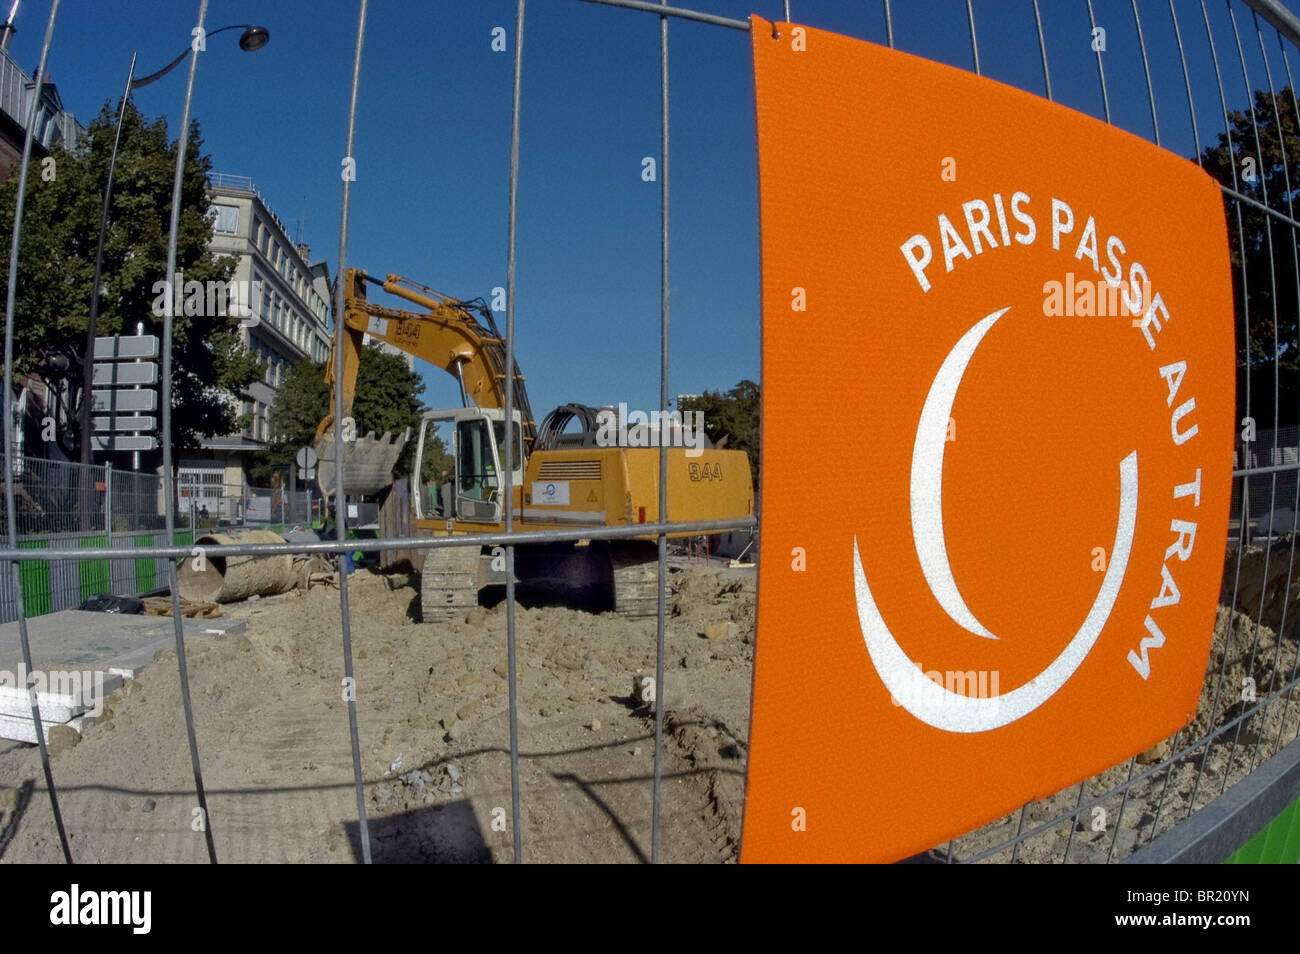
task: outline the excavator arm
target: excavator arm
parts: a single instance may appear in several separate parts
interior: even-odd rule
[[[345,270],[342,325],[342,409],[335,408],[335,355],[332,347],[325,378],[330,388],[330,413],[319,423],[316,441],[322,488],[329,494],[333,488],[334,429],[336,420],[344,422],[345,438],[352,412],[364,335],[386,343],[446,371],[459,382],[464,406],[503,408],[506,402],[505,346],[490,310],[481,302],[464,302],[444,296],[431,289],[390,273],[382,283],[359,269]],[[372,493],[392,482],[391,470],[406,440],[386,436],[376,439],[373,433],[344,444],[344,489],[356,493]],[[530,453],[538,435],[522,377],[516,363],[514,377],[514,406],[520,413],[526,451]],[[420,306],[423,312],[404,311],[368,301],[366,285],[379,285],[384,291]]]

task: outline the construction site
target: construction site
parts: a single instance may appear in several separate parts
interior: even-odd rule
[[[1300,104],[1289,84],[1300,18],[1275,0],[1227,0],[1221,9],[1117,2],[1072,12],[948,3],[940,14],[885,1],[866,12],[788,0],[754,15],[725,0],[706,10],[634,0],[565,0],[581,13],[539,12],[525,53],[525,0],[498,4],[455,36],[457,82],[495,67],[494,190],[481,192],[471,130],[421,141],[462,158],[436,202],[408,186],[417,172],[388,155],[390,129],[359,103],[362,75],[391,50],[368,51],[364,0],[329,33],[346,133],[312,210],[338,211],[338,260],[287,281],[318,284],[320,334],[287,320],[306,356],[292,380],[273,354],[247,374],[253,422],[216,452],[184,415],[243,421],[191,356],[226,339],[166,298],[150,327],[111,317],[96,335],[117,140],[107,174],[82,355],[18,353],[42,319],[23,292],[45,273],[21,257],[25,202],[42,215],[36,131],[59,3],[52,1],[15,173],[6,327],[4,552],[0,554],[0,862],[15,864],[719,863],[877,861],[932,865],[1294,862],[1300,854],[1300,591],[1294,577],[1300,493],[1294,350],[1300,331],[1300,236],[1289,172],[1300,182]],[[525,63],[566,35],[600,39],[606,16],[643,41],[634,54],[588,44],[610,78],[627,66],[648,95],[617,160],[578,144],[561,92],[579,85],[584,121],[610,118],[609,92],[548,65],[530,102]],[[35,456],[30,367],[69,380],[66,422],[83,428],[82,459]],[[177,244],[185,229],[233,235],[234,205],[182,213],[188,138],[164,157],[175,184],[158,280],[179,290]],[[194,46],[156,74],[128,74],[116,135],[133,92],[183,64],[190,72],[178,128],[190,129],[203,38],[237,28],[245,53],[268,44],[265,26],[211,26],[200,0]],[[247,480],[213,516],[190,495],[238,456],[293,459],[263,496]],[[1125,306],[1099,314],[1064,303],[1063,261]],[[722,51],[750,101],[697,96],[710,52]],[[1133,156],[1158,216],[1107,183]],[[395,396],[364,369],[380,351],[408,371],[407,392]],[[758,136],[740,175],[696,150]],[[297,387],[311,411],[305,439],[274,437]],[[1071,161],[1037,155],[1020,171],[1018,145],[1047,129]],[[240,319],[286,321],[271,305],[222,319],[221,335],[253,343]],[[365,424],[383,401],[419,408],[393,428]],[[618,185],[592,183],[567,163],[618,166]],[[265,255],[253,238],[252,260],[290,277],[299,260]],[[705,200],[716,192],[745,221],[735,232]],[[533,100],[549,122],[520,133]],[[1230,37],[1241,74],[1224,87]],[[670,99],[670,63],[690,78]],[[605,203],[641,218],[615,225]]]

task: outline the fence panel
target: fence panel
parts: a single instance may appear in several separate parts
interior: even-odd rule
[[[1220,132],[1232,149],[1232,181],[1223,185],[1230,230],[1241,248],[1242,414],[1268,423],[1272,435],[1241,446],[1234,492],[1235,532],[1226,552],[1221,636],[1206,677],[1201,709],[1190,727],[1151,751],[1075,787],[1027,806],[1015,817],[936,848],[935,856],[948,861],[1116,861],[1140,852],[1164,834],[1194,823],[1200,811],[1272,759],[1297,759],[1300,707],[1294,705],[1299,659],[1293,577],[1297,499],[1296,408],[1280,406],[1280,397],[1300,373],[1285,363],[1299,343],[1276,331],[1281,322],[1252,326],[1246,304],[1263,279],[1300,286],[1296,219],[1290,188],[1272,195],[1237,180],[1236,158],[1254,156],[1265,167],[1254,143],[1228,127],[1230,113],[1250,108],[1253,90],[1267,90],[1275,115],[1299,118],[1291,71],[1297,37],[1261,23],[1253,10],[1270,4],[1233,2],[1222,4],[1092,3],[1067,26],[1037,3],[1024,7],[1024,29],[1036,29],[1043,74],[1018,82],[1035,94],[1062,92],[1061,74],[1077,67],[1096,69],[1096,94],[1073,104],[1172,148],[1186,145],[1197,158]],[[121,565],[135,564],[135,581],[165,582],[171,566],[165,560],[185,553],[167,541],[169,472],[152,488],[143,476],[41,463],[10,464],[5,528],[11,544],[3,565],[0,607],[17,609],[18,581],[28,611],[128,577]],[[970,60],[959,65],[994,74],[1007,67],[990,41],[1001,21],[975,28],[1006,9],[994,4],[952,4],[952,15],[902,30],[901,7],[885,1],[869,26],[856,21],[858,35],[922,52],[943,36],[969,42]],[[599,1],[656,17],[659,28],[661,291],[661,395],[668,394],[669,20],[684,19],[717,27],[717,44],[734,42],[747,23],[712,13],[616,0]],[[523,82],[524,3],[520,0],[516,30],[508,253],[507,374],[513,365],[516,189],[520,162],[518,120]],[[367,549],[390,550],[505,543],[508,569],[518,541],[576,539],[559,532],[528,536],[480,535],[444,540],[386,538],[367,544]],[[514,857],[521,857],[513,599],[507,599]],[[661,523],[634,529],[657,536],[660,544],[656,671],[663,678],[666,533],[686,529],[724,529],[711,523]],[[275,522],[276,496],[241,490],[237,506],[218,505],[217,520]],[[1062,53],[1063,31],[1104,26],[1119,57],[1104,59],[1072,46]],[[348,704],[363,857],[370,858],[354,707]],[[833,5],[802,0],[785,6],[795,21],[816,25],[841,15]],[[1246,245],[1242,209],[1262,210],[1269,222],[1267,251]],[[178,632],[177,646],[197,792],[203,804],[200,764],[189,705],[184,649]],[[662,718],[655,723],[653,854],[657,860]],[[346,575],[340,581],[341,636],[346,673],[352,675]],[[348,143],[349,156],[367,4],[361,0]],[[279,495],[280,522],[294,522],[313,511],[290,494]],[[346,262],[350,180],[343,180],[340,273]],[[321,544],[317,552],[342,553],[349,516],[345,510],[338,518],[339,542]],[[1101,832],[1079,827],[1102,807],[1112,822]],[[1146,43],[1156,44],[1166,65],[1151,71]],[[170,365],[164,365],[163,408],[170,411]],[[267,552],[267,547],[248,546],[223,549],[226,554]],[[192,62],[184,114],[188,116],[197,59]],[[582,531],[590,539],[627,535],[611,531]],[[1158,104],[1186,100],[1186,114]],[[12,301],[5,317],[10,340],[14,318]],[[12,348],[6,348],[6,380],[12,372]],[[57,798],[45,760],[51,799]],[[1287,167],[1300,160],[1284,152]],[[143,562],[132,548],[149,550]],[[1169,58],[1176,48],[1181,71]],[[1260,410],[1271,403],[1272,421]],[[1248,260],[1268,267],[1251,271]],[[204,829],[214,861],[210,829]]]

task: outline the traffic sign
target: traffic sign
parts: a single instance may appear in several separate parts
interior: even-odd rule
[[[297,453],[296,458],[296,462],[299,467],[305,470],[313,470],[318,460],[317,454],[314,449],[308,446],[300,449]]]
[[[159,338],[153,335],[97,337],[95,341],[94,359],[99,360],[149,359],[159,357]]]
[[[99,431],[113,431],[128,432],[153,431],[156,426],[156,419],[153,415],[121,414],[107,416],[94,416],[94,428]]]
[[[158,396],[156,391],[143,389],[139,390],[123,390],[95,389],[93,393],[92,410],[97,413],[150,412],[157,410]]]
[[[97,451],[149,451],[156,450],[158,446],[158,438],[152,435],[97,435],[93,435],[93,449]]]
[[[153,362],[137,362],[95,363],[93,373],[93,384],[99,386],[152,385],[158,382],[158,367]]]

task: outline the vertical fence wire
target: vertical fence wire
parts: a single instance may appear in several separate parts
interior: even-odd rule
[[[168,572],[179,681],[196,794],[209,861],[216,865],[217,859],[201,769],[189,682],[176,562],[169,561]],[[165,502],[166,532],[169,543],[175,540],[176,497],[171,443],[172,381],[172,347],[174,328],[175,295],[167,294],[162,347],[162,371],[161,420]],[[174,173],[167,258],[167,289],[175,288],[183,179],[194,87],[199,57],[198,52],[191,52],[185,100],[177,138],[177,156]],[[201,38],[209,0],[200,0],[196,35]]]
[[[1278,730],[1276,747],[1280,748],[1285,726],[1289,718],[1291,702],[1296,694],[1294,684],[1300,671],[1300,644],[1298,642],[1296,656],[1287,684],[1292,685]],[[1289,52],[1279,31],[1278,38],[1283,64],[1287,74],[1288,88],[1291,94],[1293,113],[1296,118],[1296,128],[1300,130],[1300,103],[1296,99],[1295,83],[1291,70],[1289,59]],[[1300,475],[1297,477],[1297,511],[1300,512]],[[1293,739],[1300,738],[1300,726],[1298,726],[1296,735]],[[1297,302],[1300,306],[1300,288],[1297,290]],[[1300,247],[1295,253],[1300,259]],[[1296,280],[1300,283],[1300,271]],[[1296,264],[1300,270],[1300,261]]]
[[[1193,132],[1193,140],[1196,151],[1195,159],[1198,167],[1202,165],[1200,155],[1200,139],[1190,82],[1190,78],[1182,36],[1175,9],[1174,0],[1169,0],[1169,9],[1182,69],[1187,97],[1189,112],[1189,116]]]
[[[1241,249],[1241,270],[1243,317],[1243,339],[1246,351],[1245,368],[1245,415],[1250,418],[1251,399],[1250,328],[1246,242],[1240,201],[1234,202],[1238,237]],[[1201,0],[1201,8],[1219,93],[1234,193],[1240,192],[1236,171],[1236,156],[1226,95],[1206,3]],[[1241,527],[1242,533],[1238,541],[1232,601],[1228,616],[1229,628],[1235,616],[1237,599],[1240,588],[1241,569],[1249,523],[1248,494],[1249,476],[1243,478]],[[1226,679],[1231,633],[1226,636],[1220,671],[1208,717],[1210,731],[1213,726],[1223,685]],[[1188,803],[1188,818],[1195,810],[1195,805],[1213,742],[1212,731],[1205,741],[1205,750],[1198,766],[1192,793]]]
[[[1271,67],[1258,15],[1252,11],[1252,17],[1263,63],[1276,127],[1279,131],[1278,141],[1284,178],[1285,196],[1288,215],[1294,222],[1295,212],[1289,173],[1286,140]],[[1294,575],[1297,521],[1300,516],[1300,478],[1296,482],[1290,545],[1282,611],[1278,627],[1277,649],[1272,670],[1275,678],[1282,663],[1282,653],[1289,601],[1284,597],[1290,593]],[[1300,247],[1300,234],[1292,223],[1290,227],[1293,269],[1298,304],[1300,304],[1300,262],[1297,258],[1297,252]],[[1272,691],[1260,717],[1263,730],[1267,730],[1267,717],[1272,705]],[[1264,746],[1257,744],[1253,750],[1248,772],[1255,770],[1255,761]],[[1280,365],[1280,355],[1275,355],[1275,361]],[[1279,422],[1275,411],[1275,425]]]
[[[505,532],[513,533],[514,406],[515,370],[513,347],[515,322],[517,201],[522,73],[522,50],[524,34],[525,0],[517,0],[517,10],[512,98],[511,137],[507,233],[506,323],[505,480]],[[508,699],[513,851],[515,864],[522,863],[522,844],[519,769],[517,657],[515,599],[514,546],[508,544],[505,548],[507,629]]]
[[[1264,225],[1268,256],[1271,296],[1274,312],[1272,317],[1274,393],[1273,420],[1273,464],[1278,460],[1278,424],[1280,384],[1280,350],[1277,335],[1276,307],[1277,299],[1276,263],[1272,237],[1273,225],[1266,217]],[[1250,79],[1234,9],[1229,1],[1227,5],[1247,96],[1250,100],[1247,107],[1259,165],[1257,176],[1264,205],[1268,207],[1267,166],[1260,140]],[[1248,662],[1245,671],[1248,677],[1252,672],[1262,630],[1272,545],[1265,545],[1264,550],[1261,589],[1256,627]],[[1225,766],[1220,794],[1226,792],[1240,733],[1245,719],[1237,721]],[[1270,476],[1269,539],[1271,543],[1273,517],[1276,508],[1277,476],[1276,471]],[[1247,700],[1243,688],[1243,703]]]
[[[11,241],[5,316],[3,424],[5,471],[5,499],[10,549],[17,549],[18,533],[14,485],[13,392],[13,340],[20,237],[33,138],[44,85],[45,70],[60,2],[53,0],[27,118],[24,146],[17,186],[16,206]],[[34,730],[52,812],[65,862],[72,864],[72,856],[54,782],[41,719],[28,631],[23,604],[22,580],[18,561],[11,561],[18,612],[18,630]]]
[[[1046,98],[1051,102],[1054,98],[1052,92],[1050,75],[1042,22],[1041,13],[1038,0],[1033,0],[1033,5],[1037,34],[1041,57]]]
[[[1096,33],[1097,27],[1092,0],[1088,0],[1087,7],[1094,39],[1093,43],[1096,54],[1098,73],[1106,123],[1111,123],[1111,115],[1107,87],[1104,70],[1102,53],[1104,48],[1104,42],[1100,45],[1096,44],[1098,39]]]
[[[660,167],[661,230],[661,318],[660,421],[667,421],[669,366],[669,132],[668,21],[666,16],[660,15],[661,156]],[[665,620],[667,576],[666,565],[666,534],[661,531],[658,536],[655,710],[655,733],[652,796],[652,838],[651,863],[658,864],[660,843],[663,724],[666,694],[664,690]],[[659,441],[658,503],[659,523],[669,520],[667,505],[667,442],[664,438],[664,427],[661,422]]]
[[[982,75],[980,65],[979,53],[973,9],[972,0],[966,0],[966,7],[973,61],[974,71],[977,75]]]
[[[1155,143],[1159,146],[1161,143],[1154,92],[1145,40],[1137,4],[1137,0],[1132,0],[1132,8],[1147,88]]]
[[[351,83],[345,152],[345,166],[351,166],[343,176],[339,244],[339,269],[336,279],[334,325],[334,440],[335,466],[334,505],[336,538],[341,544],[346,538],[347,509],[344,478],[343,389],[344,300],[347,262],[348,228],[352,176],[355,166],[353,153],[359,84],[368,0],[360,0]],[[356,700],[356,686],[351,639],[347,557],[341,552],[338,557],[343,658],[347,705],[360,843],[364,864],[371,864],[372,858],[361,761]]]

